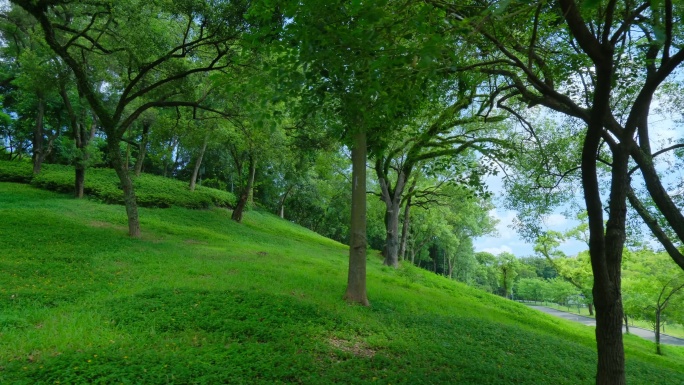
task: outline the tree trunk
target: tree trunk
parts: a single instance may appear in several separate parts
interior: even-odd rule
[[[69,117],[72,135],[78,154],[75,164],[74,191],[74,196],[78,199],[83,198],[84,194],[84,187],[87,162],[90,156],[87,146],[94,136],[97,128],[97,119],[93,115],[93,121],[89,131],[85,130],[86,113],[84,108],[79,114],[75,111],[67,93],[65,81],[60,81],[60,95],[65,106]],[[83,96],[79,92],[79,97]]]
[[[129,234],[131,237],[138,238],[141,236],[137,204],[134,188],[128,169],[124,167],[124,162],[119,146],[119,140],[108,136],[107,139],[108,150],[111,164],[119,178],[123,192],[126,211],[128,219]]]
[[[241,193],[240,198],[230,218],[237,222],[241,222],[243,215],[244,210],[247,205],[249,198],[250,193],[253,187],[254,180],[255,174],[256,163],[253,157],[251,155],[249,158],[250,166],[250,172],[248,180],[246,185],[244,189]]]
[[[399,202],[393,200],[386,203],[385,223],[386,229],[386,237],[384,254],[385,258],[382,264],[396,268],[400,265],[398,263],[399,247],[399,219],[400,207]]]
[[[446,258],[448,265],[448,270],[447,277],[449,278],[453,278],[454,261],[452,261],[452,259],[448,257],[446,257]]]
[[[126,153],[124,164],[124,168],[127,170],[131,169],[130,168],[130,143],[128,142],[126,142]]]
[[[624,317],[625,333],[627,334],[631,333],[629,331],[628,316],[625,312]]]
[[[367,245],[366,232],[366,156],[367,152],[365,131],[354,133],[352,152],[352,187],[350,255],[349,260],[348,281],[344,298],[347,302],[360,304],[365,306],[369,305],[366,290],[366,249]]]
[[[295,185],[291,185],[281,197],[279,205],[279,210],[278,208],[280,218],[284,220],[284,212],[285,202],[288,196],[291,192],[294,189]]]
[[[196,160],[191,178],[189,187],[191,192],[195,190],[196,182],[199,172],[203,157],[204,153],[205,153],[209,137],[209,134],[207,134],[204,139],[203,144]]]
[[[656,317],[655,334],[656,352],[658,355],[662,355],[661,346],[660,340],[661,340],[660,336],[661,318],[661,311],[660,309],[656,309]]]
[[[594,315],[594,306],[592,302],[591,302],[587,304],[588,310],[590,316],[593,315]]]
[[[75,188],[74,192],[75,198],[83,198],[84,194],[84,188],[86,168],[83,162],[80,161],[75,164]]]
[[[385,215],[386,239],[383,251],[384,259],[383,263],[388,266],[398,268],[399,244],[399,216],[401,208],[401,198],[406,185],[406,180],[410,171],[404,170],[402,167],[398,172],[396,183],[392,188],[386,165],[381,157],[375,161],[375,169],[381,189],[381,198],[386,207]]]
[[[93,115],[93,121],[89,131],[86,132],[84,123],[85,117],[75,124],[76,130],[75,134],[76,136],[76,145],[80,152],[80,157],[76,163],[75,168],[75,197],[81,199],[84,195],[85,178],[87,167],[87,162],[90,158],[90,154],[88,150],[88,145],[95,136],[97,129],[97,118]]]
[[[628,185],[628,155],[620,150],[623,145],[618,145],[618,151],[613,151],[613,165],[611,173],[611,188],[609,206],[609,218],[607,222],[603,247],[599,247],[597,253],[591,252],[592,266],[594,273],[594,285],[593,292],[596,308],[596,330],[598,354],[598,361],[597,384],[615,384],[622,385],[626,383],[623,338],[622,332],[623,308],[621,297],[621,267],[622,255],[626,235],[625,231],[626,221],[626,189]],[[594,214],[594,220],[599,219]],[[597,194],[596,199],[600,199]]]
[[[502,285],[504,292],[504,298],[508,298],[508,290],[509,292],[507,277],[507,269],[503,269],[502,274],[503,280]]]
[[[409,197],[405,203],[404,212],[404,217],[402,226],[402,230],[400,243],[399,248],[399,258],[404,261],[405,257],[406,249],[409,229],[410,219],[411,197]]]
[[[37,96],[38,98],[38,103],[36,115],[36,118],[33,135],[33,154],[32,158],[33,162],[33,174],[35,175],[40,173],[42,164],[44,157],[44,112],[45,104],[42,92],[38,92]]]
[[[168,154],[168,156],[164,156],[163,161],[163,169],[162,176],[164,177],[168,177],[169,175],[169,168],[174,161],[173,156],[174,151],[176,146],[176,140],[175,136],[169,140],[167,148]]]
[[[138,156],[136,160],[136,163],[134,167],[135,171],[135,175],[136,177],[140,175],[142,171],[145,155],[146,157],[147,144],[149,136],[149,130],[151,125],[152,124],[146,121],[143,121],[143,129],[141,141],[139,145],[138,152]]]
[[[613,72],[612,52],[607,47],[601,47],[594,60],[597,79],[581,155],[581,177],[589,227],[589,246],[592,270],[594,276],[593,297],[596,310],[596,336],[598,356],[596,383],[603,385],[626,385],[625,362],[622,331],[623,311],[621,296],[621,268],[622,254],[625,238],[626,208],[626,190],[629,185],[628,178],[628,153],[624,143],[610,147],[613,157],[608,208],[608,220],[604,228],[603,207],[597,169],[597,155],[603,140],[604,119],[611,113],[609,105]],[[573,3],[569,1],[561,1],[561,8],[567,10],[572,8]],[[572,19],[568,22],[575,27],[576,20]],[[588,44],[585,40],[579,44]]]

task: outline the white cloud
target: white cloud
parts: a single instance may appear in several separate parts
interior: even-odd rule
[[[499,247],[493,247],[485,248],[481,250],[477,250],[480,251],[487,252],[496,255],[500,254],[503,252],[513,253],[513,249],[506,245],[503,245]]]
[[[516,218],[516,213],[512,211],[505,211],[501,215],[497,209],[494,209],[489,212],[490,216],[498,220],[498,224],[496,226],[496,230],[500,236],[497,238],[506,240],[515,238],[517,236],[515,232],[511,226]]]
[[[570,256],[574,256],[583,251],[588,250],[587,244],[581,241],[574,239],[568,239],[560,244],[560,250],[564,252],[565,254]]]
[[[563,215],[559,214],[553,214],[546,216],[544,219],[544,224],[549,227],[557,227],[564,226],[568,222],[567,218]]]

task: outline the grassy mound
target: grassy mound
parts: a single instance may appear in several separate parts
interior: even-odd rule
[[[520,305],[406,265],[396,270],[383,266],[373,252],[368,259],[368,287],[371,307],[348,306],[341,299],[346,283],[347,247],[265,213],[249,212],[241,225],[233,222],[227,209],[192,211],[180,208],[142,210],[143,239],[126,238],[126,217],[118,208],[11,183],[0,183],[0,214],[2,218],[0,276],[0,383],[15,384],[81,383],[208,384],[303,383],[466,384],[593,384],[596,356],[593,329],[542,314]],[[665,346],[665,356],[655,356],[653,343],[626,335],[628,381],[632,384],[684,384],[684,349]]]
[[[166,208],[174,206],[196,209],[204,209],[212,206],[221,207],[234,207],[236,200],[235,196],[229,192],[198,186],[194,192],[189,190],[187,183],[163,177],[146,174],[142,174],[134,179],[138,205],[142,207],[149,207]],[[74,168],[70,166],[51,164],[44,164],[40,174],[33,176],[32,171],[32,164],[24,162],[18,162],[0,161],[0,181],[10,182],[29,183],[39,188],[66,193],[74,193]],[[93,168],[87,170],[84,191],[89,196],[104,203],[115,204],[124,204],[123,195],[119,185],[118,179],[113,169]]]

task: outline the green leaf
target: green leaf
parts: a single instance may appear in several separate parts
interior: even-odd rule
[[[601,4],[601,0],[584,0],[581,5],[581,8],[584,9],[595,9]]]

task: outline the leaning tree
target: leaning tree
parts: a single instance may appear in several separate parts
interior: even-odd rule
[[[679,1],[585,1],[567,0],[522,2],[516,1],[506,2],[488,1],[466,4],[440,0],[428,0],[449,21],[480,50],[481,61],[469,68],[489,75],[499,89],[493,102],[514,112],[520,102],[533,106],[540,105],[571,118],[582,125],[581,129],[565,131],[566,136],[580,138],[579,171],[588,216],[590,253],[594,280],[593,292],[596,309],[598,359],[597,384],[625,384],[624,353],[622,339],[621,263],[626,234],[627,203],[630,187],[630,158],[634,161],[656,210],[650,212],[663,220],[649,225],[655,232],[662,222],[680,242],[684,239],[684,216],[664,187],[656,168],[656,157],[672,148],[655,149],[649,119],[657,92],[673,80],[684,58],[684,32],[681,27],[684,4]],[[665,232],[656,234],[677,264],[684,268],[684,259]],[[602,161],[609,166],[607,189],[602,190],[599,178]]]
[[[72,71],[79,91],[90,107],[107,137],[107,155],[120,180],[124,195],[130,235],[134,237],[141,236],[134,186],[120,150],[120,143],[130,126],[146,111],[153,108],[184,106],[202,107],[202,101],[206,96],[195,92],[192,86],[198,75],[227,69],[240,64],[239,54],[244,52],[244,47],[237,47],[249,25],[245,17],[249,5],[242,1],[213,3],[201,0],[180,2],[104,1],[75,2],[56,0],[12,0],[16,4],[35,17],[43,30],[46,43]]]

